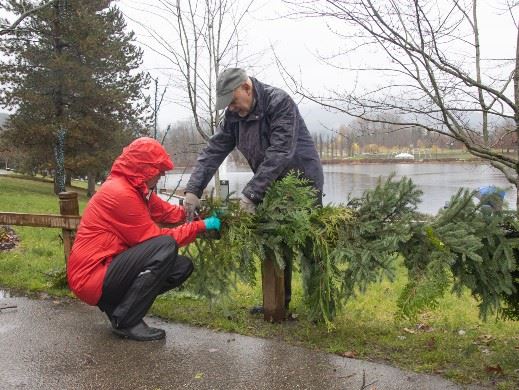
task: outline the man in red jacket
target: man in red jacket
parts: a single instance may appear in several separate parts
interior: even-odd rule
[[[124,338],[145,341],[165,338],[165,330],[148,327],[142,319],[155,300],[156,296],[180,285],[189,277],[193,270],[191,259],[177,254],[179,247],[189,244],[196,239],[198,233],[211,229],[220,230],[220,220],[216,217],[185,223],[185,211],[183,207],[170,204],[157,196],[153,190],[161,176],[173,168],[173,164],[165,149],[154,139],[143,137],[132,142],[113,163],[110,174],[99,190],[89,202],[83,214],[67,266],[67,274],[69,286],[77,297],[91,305],[97,305],[110,319],[114,333]],[[183,224],[173,228],[160,228],[156,223]]]

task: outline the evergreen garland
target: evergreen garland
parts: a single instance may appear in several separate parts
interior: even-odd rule
[[[312,233],[305,244],[304,254],[301,258],[301,270],[303,278],[304,298],[310,314],[310,318],[317,320],[321,319],[329,325],[346,300],[342,298],[341,284],[342,276],[341,271],[345,267],[344,255],[341,249],[341,240],[345,239],[344,235],[348,233],[347,224],[354,219],[353,213],[349,208],[338,206],[326,206],[319,209],[312,217],[311,223],[312,227]]]
[[[348,262],[348,268],[344,274],[342,287],[346,300],[353,295],[355,286],[359,288],[362,293],[369,284],[377,281],[384,276],[393,279],[395,262],[401,244],[407,242],[411,236],[410,228],[422,193],[409,179],[405,178],[397,182],[393,181],[392,175],[385,182],[379,181],[375,189],[365,192],[361,198],[351,200],[348,204],[355,212],[355,219],[347,226],[339,250]]]
[[[315,191],[294,173],[273,184],[254,215],[243,213],[235,202],[218,203],[210,199],[203,214],[219,213],[222,220],[222,232],[219,240],[200,239],[186,250],[194,258],[197,271],[188,284],[197,293],[213,298],[225,293],[236,284],[238,278],[246,283],[255,284],[259,263],[266,258],[273,259],[281,270],[285,267],[285,259],[292,258],[296,269],[301,269],[304,289],[304,300],[312,319],[330,324],[339,310],[357,291],[364,292],[368,286],[384,277],[393,278],[397,257],[402,256],[408,272],[408,281],[397,302],[403,316],[411,318],[425,308],[435,307],[449,287],[458,294],[466,287],[478,301],[482,318],[497,310],[505,318],[517,318],[519,307],[515,251],[519,250],[519,240],[510,233],[519,231],[514,224],[515,218],[501,212],[490,212],[473,202],[474,193],[461,189],[437,216],[426,219],[416,211],[422,193],[407,177],[396,182],[392,176],[358,198],[351,199],[345,204],[315,207]]]
[[[243,212],[235,202],[230,202],[224,207],[221,202],[212,199],[202,211],[201,216],[205,217],[217,212],[222,220],[221,232],[216,236],[212,233],[203,234],[200,238],[186,248],[182,248],[181,252],[194,260],[196,271],[186,284],[186,288],[199,295],[212,299],[228,293],[230,289],[235,287],[238,278],[248,284],[254,285],[256,281],[258,250],[251,215]]]
[[[489,213],[473,202],[474,193],[461,189],[451,199],[448,206],[429,222],[412,225],[413,237],[402,245],[399,252],[405,257],[405,265],[409,272],[409,282],[399,299],[398,304],[405,316],[413,316],[424,308],[436,306],[439,300],[449,286],[459,295],[466,287],[478,301],[481,316],[485,318],[490,313],[500,309],[502,296],[513,293],[512,272],[516,267],[513,249],[518,246],[518,241],[507,236],[504,227],[504,213]]]
[[[519,249],[516,245],[513,250],[515,262],[515,270],[511,273],[513,288],[512,294],[500,294],[505,305],[500,309],[499,314],[502,319],[515,320],[519,320]],[[505,213],[504,216],[504,224],[503,224],[506,236],[508,238],[516,240],[519,238],[519,222],[515,213]]]

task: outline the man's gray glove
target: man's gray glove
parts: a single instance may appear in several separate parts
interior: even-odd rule
[[[256,210],[256,205],[247,197],[243,195],[242,195],[240,199],[240,208],[246,212],[249,213],[254,214]]]
[[[185,197],[183,204],[184,208],[186,212],[186,220],[189,222],[193,221],[195,216],[196,208],[197,210],[200,206],[200,201],[199,197],[192,193],[186,192]]]

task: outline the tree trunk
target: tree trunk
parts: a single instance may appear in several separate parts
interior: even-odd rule
[[[89,172],[88,175],[87,195],[88,198],[90,198],[95,194],[96,176],[93,172]]]
[[[59,68],[54,71],[56,84],[54,92],[55,122],[57,127],[56,140],[55,139],[54,150],[55,160],[56,164],[54,178],[54,189],[56,194],[66,191],[65,184],[64,153],[65,155],[65,140],[66,130],[63,125],[64,115],[63,86],[63,71]],[[54,4],[55,13],[54,30],[54,51],[57,57],[61,58],[63,45],[61,38],[61,28],[60,23],[61,13],[59,1]]]
[[[59,179],[58,179],[56,174],[54,174],[53,177],[53,182],[54,192],[57,196],[60,192],[63,192],[60,189]]]
[[[69,186],[69,188],[72,184],[71,181],[72,177],[71,179],[71,173],[69,171],[65,171],[66,174],[65,179],[65,186]]]
[[[56,143],[54,147],[55,160],[56,164],[54,178],[54,189],[57,196],[61,192],[66,192],[65,183],[64,155],[64,146],[65,130],[60,126],[57,136]]]
[[[519,145],[519,28],[517,29],[516,44],[516,60],[515,71],[513,79],[514,83],[514,93],[515,111],[514,115],[516,138],[516,145]],[[516,166],[516,181],[515,183],[517,195],[516,204],[516,211],[519,215],[519,166]],[[519,147],[516,148],[517,152],[516,152],[519,156]]]

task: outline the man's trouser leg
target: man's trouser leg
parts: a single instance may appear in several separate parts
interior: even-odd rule
[[[141,243],[116,256],[108,268],[103,285],[103,294],[98,305],[110,318],[114,327],[121,328],[131,327],[140,322],[153,303],[157,295],[179,285],[188,278],[193,269],[191,261],[183,256],[178,260],[176,243],[170,236],[160,236]]]

